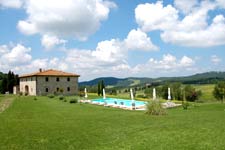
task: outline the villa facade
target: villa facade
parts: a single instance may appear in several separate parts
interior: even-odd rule
[[[79,75],[51,69],[47,70],[44,70],[40,69],[39,71],[34,73],[23,75],[20,76],[20,83],[19,88],[21,93],[22,92],[23,94],[32,95],[39,95],[58,94],[69,95],[73,95],[78,93],[78,81]]]

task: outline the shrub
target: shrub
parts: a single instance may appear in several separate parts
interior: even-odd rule
[[[63,102],[67,102],[67,100],[65,98]]]
[[[28,93],[26,91],[25,96],[28,96]]]
[[[154,100],[149,102],[146,104],[147,111],[146,114],[153,115],[163,115],[167,114],[165,109],[164,109],[161,104],[158,100]]]
[[[186,101],[182,101],[182,106],[184,110],[187,110],[189,106],[189,103]]]
[[[204,100],[196,100],[197,103],[204,103]]]
[[[22,96],[24,94],[21,92],[19,92],[19,95]]]
[[[195,102],[193,101],[198,100],[199,96],[201,95],[201,91],[196,91],[196,90],[193,86],[189,85],[187,85],[184,90],[185,90],[185,99],[188,101]]]
[[[84,97],[85,95],[86,94],[82,91],[80,91],[79,94],[80,97]]]
[[[78,101],[78,100],[74,98],[70,100],[70,103],[77,103]]]
[[[147,95],[138,95],[135,97],[140,98],[147,98]]]
[[[225,82],[223,81],[221,81],[217,83],[214,88],[213,94],[216,99],[221,101],[221,103],[223,103],[225,95]]]
[[[48,97],[50,98],[54,98],[54,95],[53,94],[49,94]]]
[[[63,94],[62,96],[61,94],[59,97],[59,100],[63,100],[64,98]]]
[[[34,100],[37,100],[37,97],[34,97]]]

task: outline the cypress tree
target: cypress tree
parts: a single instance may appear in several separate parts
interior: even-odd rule
[[[103,90],[105,87],[104,81],[102,79],[100,83],[101,85],[101,94],[103,97]]]
[[[100,96],[101,92],[101,86],[99,81],[98,83],[98,96]]]

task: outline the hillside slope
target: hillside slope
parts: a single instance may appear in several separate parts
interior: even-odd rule
[[[184,84],[205,84],[216,83],[216,82],[221,80],[225,80],[225,72],[207,72],[205,73],[197,74],[189,76],[179,77],[165,77],[153,78],[149,78],[145,77],[145,78],[132,77],[121,79],[122,78],[108,77],[103,77],[94,79],[94,80],[82,82],[79,83],[80,86],[92,86],[97,85],[99,81],[103,80],[104,81],[106,86],[115,87],[123,87],[140,85],[147,84],[162,84],[166,82],[180,82]]]

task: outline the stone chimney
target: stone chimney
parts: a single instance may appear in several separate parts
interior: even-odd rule
[[[39,68],[39,72],[42,72],[42,68]]]

